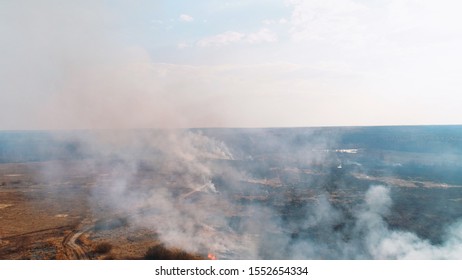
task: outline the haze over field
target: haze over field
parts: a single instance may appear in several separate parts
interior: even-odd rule
[[[118,1],[0,0],[0,210],[7,221],[0,232],[0,258],[144,258],[146,246],[158,243],[187,251],[192,258],[217,257],[227,259],[261,258],[266,259],[462,259],[462,226],[461,127],[440,124],[461,124],[460,99],[462,60],[462,25],[460,1],[398,0],[366,1],[362,0]],[[104,241],[106,250],[87,251]],[[117,254],[108,255],[112,245]],[[406,126],[428,124],[437,126]]]
[[[460,1],[422,1],[408,0],[358,1],[351,0],[303,1],[292,0],[282,1],[202,1],[198,3],[179,1],[47,1],[0,1],[0,105],[0,129],[150,128],[155,127],[253,127],[406,124],[456,124],[462,122],[458,107],[462,58],[459,51],[462,47],[462,20],[458,13],[461,7]]]

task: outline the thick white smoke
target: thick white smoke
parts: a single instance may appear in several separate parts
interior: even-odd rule
[[[168,131],[134,132],[133,137],[121,137],[118,142],[115,135],[130,133],[125,131],[113,133],[110,137],[113,143],[109,145],[105,140],[91,141],[90,145],[99,169],[108,172],[100,176],[92,193],[92,204],[96,212],[101,211],[127,218],[130,226],[137,228],[146,228],[155,231],[164,244],[200,254],[212,251],[217,253],[256,257],[255,253],[249,251],[253,244],[247,244],[241,234],[232,231],[227,222],[227,217],[238,211],[238,206],[234,205],[225,195],[220,193],[212,181],[213,176],[224,172],[237,178],[241,176],[236,170],[213,167],[213,162],[219,160],[232,160],[233,156],[224,143],[204,135],[200,132],[182,131]]]
[[[421,239],[415,233],[389,229],[383,217],[389,214],[392,201],[389,194],[389,189],[382,186],[374,186],[367,192],[365,202],[365,208],[359,212],[356,225],[358,229],[364,233],[364,237],[365,247],[372,258],[377,259],[458,259],[462,258],[462,223],[457,223],[448,228],[444,241],[441,245],[433,245],[427,240]]]

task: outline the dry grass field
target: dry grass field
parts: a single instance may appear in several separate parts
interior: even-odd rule
[[[0,259],[141,259],[145,258],[154,259],[200,259],[205,257],[186,253],[176,248],[167,248],[160,243],[154,230],[140,229],[135,229],[126,224],[123,217],[117,217],[102,208],[100,212],[90,211],[88,203],[89,194],[95,186],[95,181],[99,174],[82,172],[81,168],[82,163],[60,161],[56,162],[24,163],[18,164],[0,164]],[[60,172],[51,172],[60,176],[44,176],[48,170],[56,170],[58,167]],[[151,248],[162,248],[162,250],[157,250]]]

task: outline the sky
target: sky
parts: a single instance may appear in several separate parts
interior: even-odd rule
[[[0,130],[51,129],[218,127],[278,127],[443,124],[462,124],[461,100],[462,80],[459,76],[462,71],[462,22],[460,1],[398,0],[309,0],[186,1],[182,0],[158,1],[52,1],[0,0]]]

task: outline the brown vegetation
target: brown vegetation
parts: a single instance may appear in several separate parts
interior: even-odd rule
[[[114,217],[107,208],[100,207],[97,212],[90,211],[89,198],[100,173],[90,174],[82,174],[80,170],[75,168],[76,162],[37,162],[33,163],[9,164],[0,164],[0,259],[76,259],[80,258],[99,259],[139,259],[143,258],[147,248],[159,242],[154,230],[130,228],[126,217]],[[61,172],[56,176],[44,179],[40,174],[39,170],[54,170],[58,164]],[[75,251],[80,248],[80,255]]]

